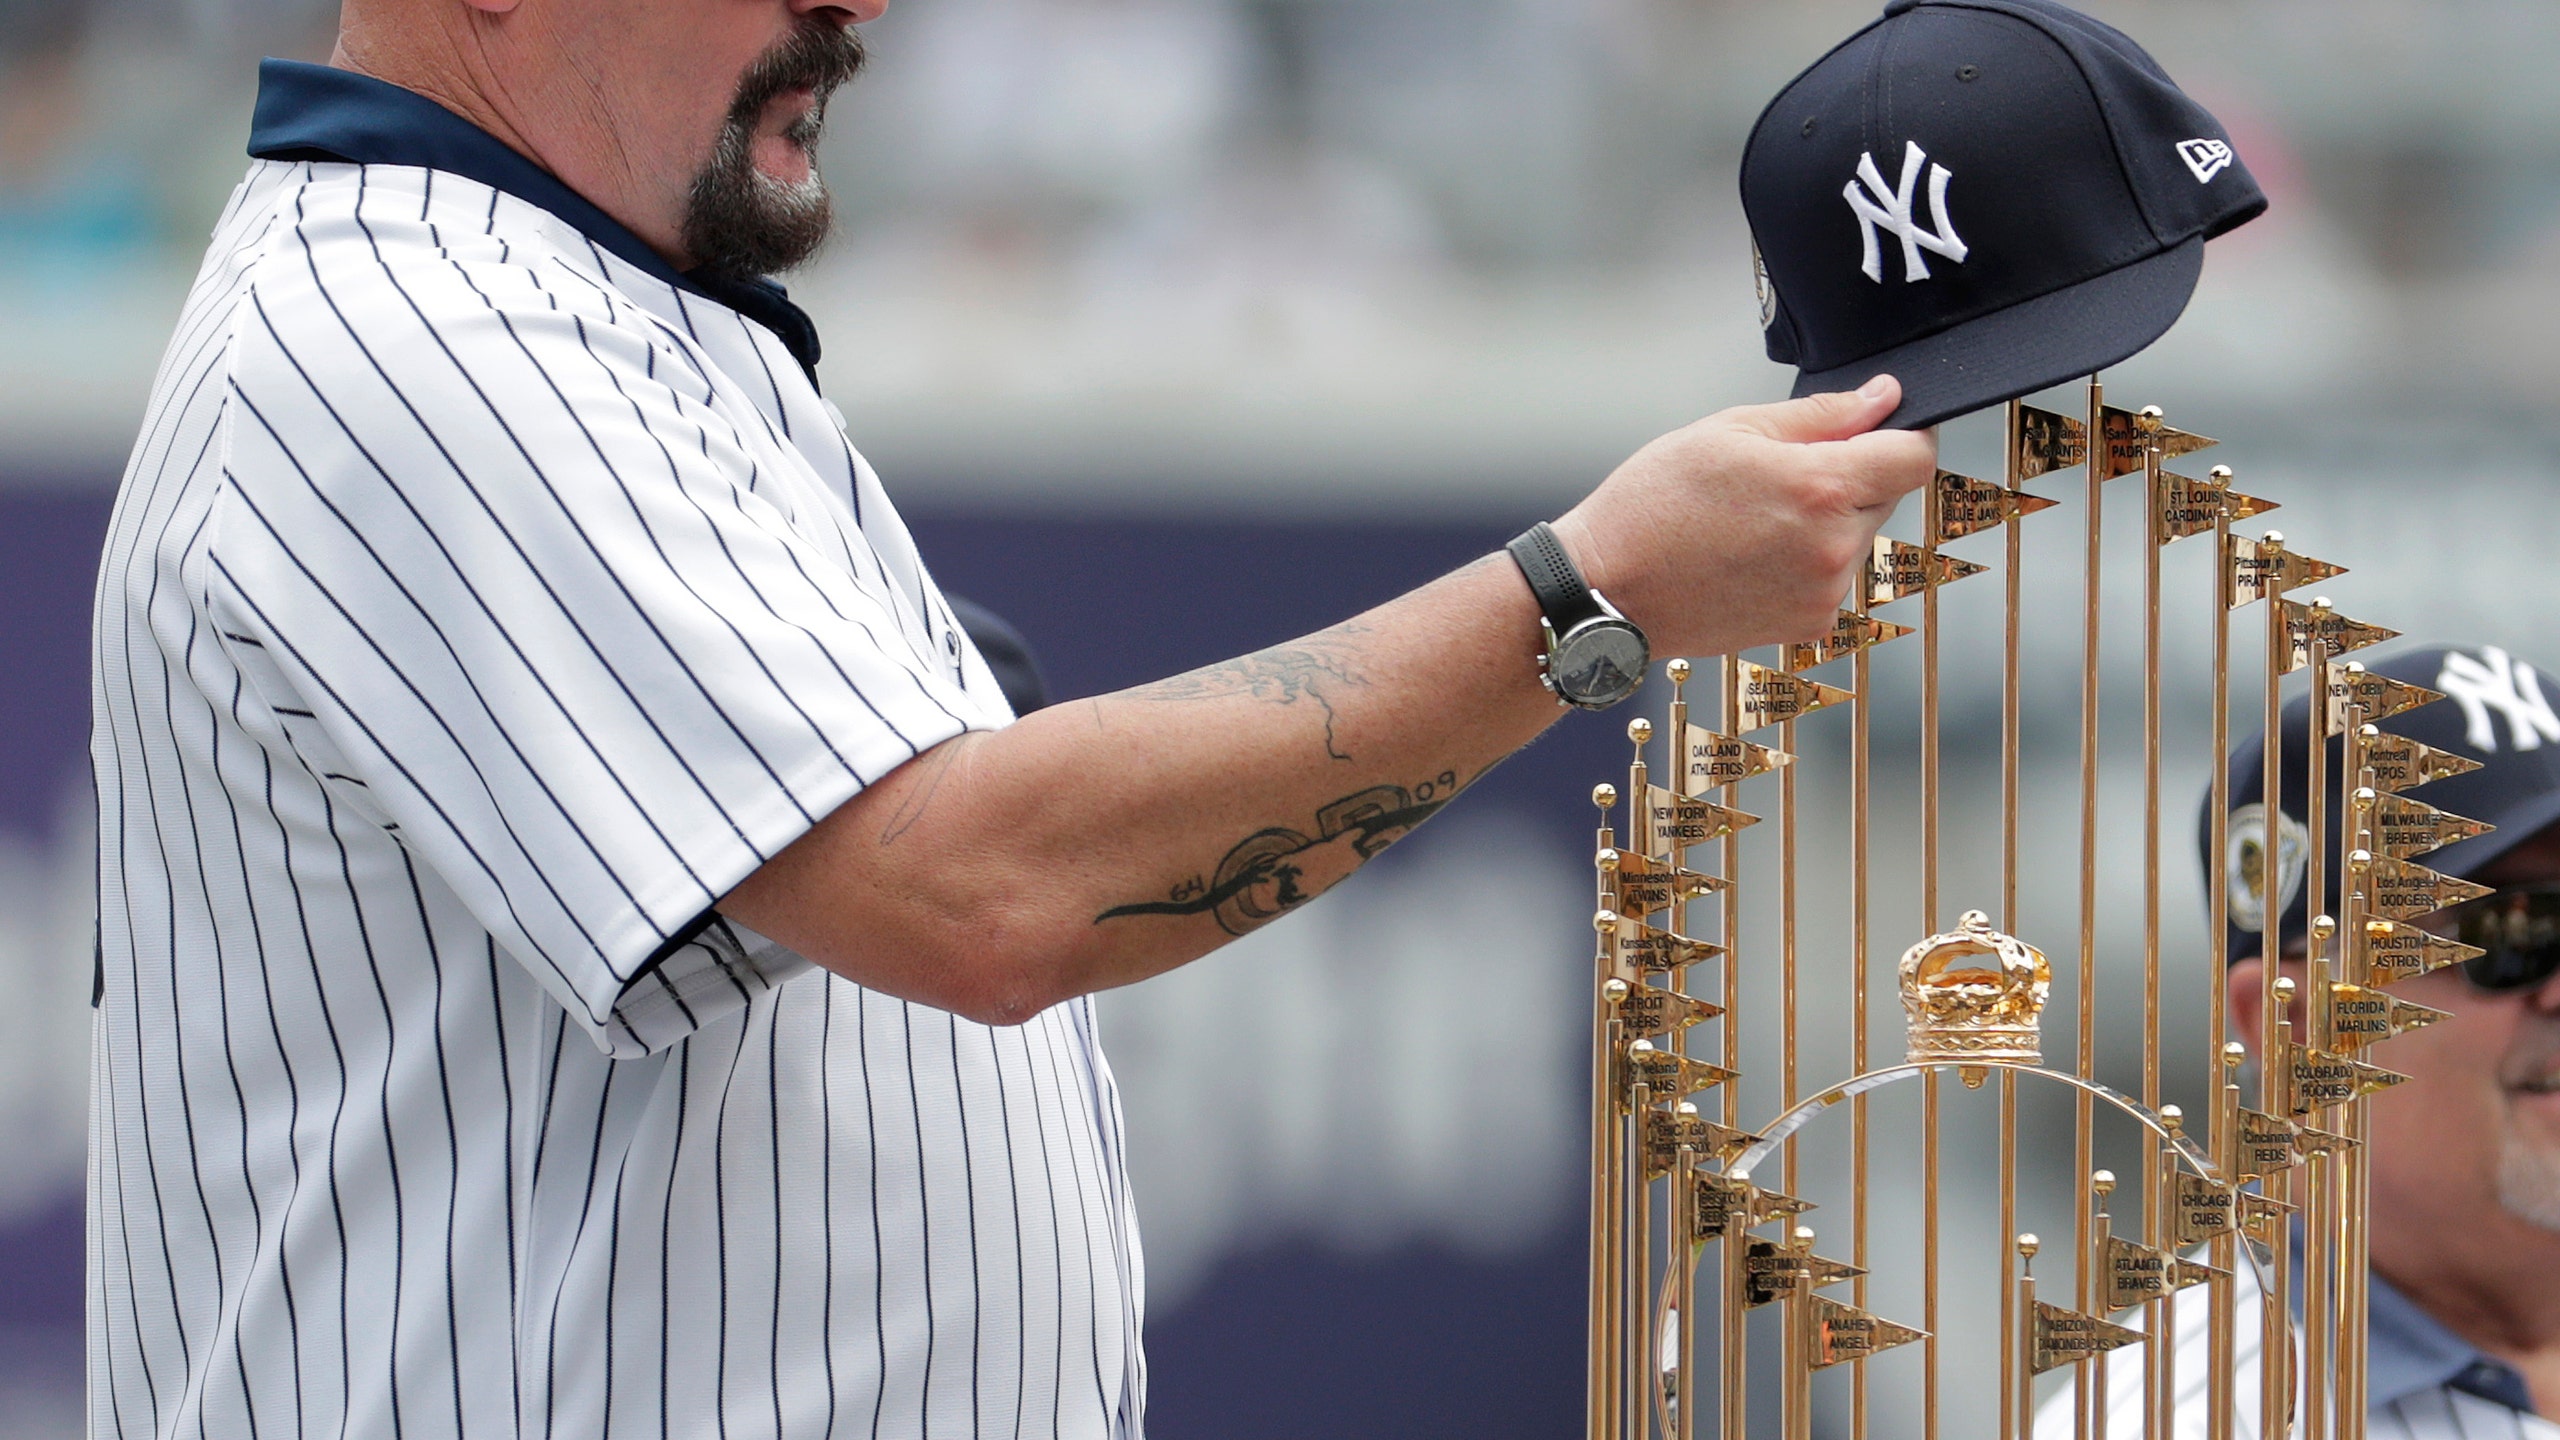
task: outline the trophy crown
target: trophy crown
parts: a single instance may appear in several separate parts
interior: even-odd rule
[[[1899,981],[1909,1028],[1909,1059],[1915,1063],[1938,1061],[2041,1063],[2039,1020],[2050,991],[2050,970],[2044,955],[2026,943],[1992,928],[1985,913],[1968,910],[1953,931],[1929,937],[1906,950],[1899,964]]]

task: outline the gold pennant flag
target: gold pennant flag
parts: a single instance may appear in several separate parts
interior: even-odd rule
[[[1638,983],[1630,986],[1628,995],[1616,1004],[1616,1017],[1631,1037],[1658,1039],[1724,1014],[1722,1007],[1660,987]]]
[[[2449,1018],[2447,1012],[2397,999],[2379,989],[2332,981],[2328,1003],[2331,1043],[2341,1050],[2359,1050],[2375,1042]]]
[[[2297,1116],[2344,1103],[2403,1082],[2408,1076],[2298,1044],[2290,1047],[2287,1068],[2288,1110]]]
[[[2161,539],[2164,543],[2210,531],[2225,518],[2227,487],[2218,480],[2200,480],[2163,470],[2154,486],[2153,501],[2158,513]]]
[[[1702,1166],[1692,1169],[1692,1191],[1694,1198],[1691,1234],[1692,1243],[1702,1243],[1774,1219],[1791,1218],[1815,1208],[1810,1202],[1758,1187],[1749,1181],[1734,1179]]]
[[[2034,1318],[2032,1371],[2040,1374],[2144,1341],[2143,1332],[2039,1300]]]
[[[2365,920],[2365,956],[2369,977],[2373,984],[2388,985],[2477,957],[2486,951],[2399,921],[2379,918]]]
[[[2233,1231],[2239,1191],[2201,1176],[2180,1173],[2176,1178],[2174,1201],[2174,1243],[2182,1249]]]
[[[2241,1203],[2240,1226],[2246,1234],[2263,1244],[2280,1244],[2286,1232],[2293,1207],[2286,1202],[2255,1191],[2244,1191],[2240,1193]]]
[[[2274,502],[2235,491],[2220,477],[2200,480],[2163,470],[2154,491],[2154,502],[2160,512],[2161,532],[2163,543],[2214,530],[2219,523],[2247,519],[2281,507]]]
[[[1880,605],[1913,595],[1923,590],[1984,572],[1988,568],[1883,536],[1876,537],[1866,581],[1868,603]]]
[[[1652,926],[1622,915],[1615,929],[1616,957],[1619,964],[1633,970],[1671,971],[1708,960],[1724,953],[1722,946]]]
[[[1738,783],[1794,762],[1794,755],[1758,745],[1692,724],[1686,727],[1685,761],[1688,792],[1694,794]]]
[[[1858,1267],[1786,1247],[1768,1240],[1750,1240],[1744,1257],[1746,1305],[1754,1308],[1787,1298],[1799,1278],[1808,1278],[1814,1287],[1826,1286],[1867,1273]]]
[[[2339,1133],[2319,1128],[2306,1123],[2297,1126],[2301,1149],[2308,1154],[2337,1155],[2356,1149],[2363,1143]]]
[[[1884,1350],[1928,1338],[1926,1331],[1907,1327],[1825,1297],[1814,1296],[1809,1320],[1810,1368],[1819,1369],[1871,1356]]]
[[[2121,1310],[2206,1281],[2223,1272],[2212,1266],[2189,1260],[2120,1236],[2110,1236],[2107,1243],[2103,1284],[2106,1310]]]
[[[1642,917],[1670,908],[1678,903],[1723,890],[1728,884],[1723,878],[1656,861],[1635,852],[1611,850],[1609,870],[1612,880],[1613,909],[1623,915]]]
[[[2399,637],[2400,632],[2352,619],[2332,609],[2290,601],[2278,601],[2283,608],[2287,647],[2282,673],[2290,674],[2310,664],[2314,641],[2327,643],[2329,656],[2333,657]]]
[[[2230,576],[2232,606],[2236,608],[2348,573],[2345,567],[2294,552],[2272,542],[2232,534],[2229,538],[2224,560]]]
[[[1678,1163],[1680,1150],[1686,1147],[1694,1157],[1720,1162],[1727,1160],[1755,1143],[1758,1136],[1709,1121],[1695,1114],[1657,1108],[1645,1111],[1643,1132],[1646,1179],[1659,1180],[1672,1174]]]
[[[2493,831],[2494,826],[2395,795],[2376,793],[2366,820],[2370,840],[2361,847],[2390,858],[2405,859]]]
[[[1738,729],[1747,732],[1792,719],[1855,698],[1852,691],[1815,682],[1748,661],[1736,662]]]
[[[1912,628],[1877,619],[1857,611],[1843,609],[1838,612],[1833,630],[1820,641],[1790,643],[1784,649],[1784,669],[1790,672],[1802,671],[1916,632]]]
[[[2021,405],[2012,445],[2011,470],[2024,480],[2082,464],[2087,457],[2086,425],[2082,419],[2032,405]]]
[[[2226,483],[2222,496],[2223,509],[2230,520],[2239,521],[2249,519],[2282,508],[2279,502],[2246,494],[2229,488]]]
[[[2175,429],[2135,411],[2107,405],[2102,410],[2104,470],[2099,479],[2111,479],[2145,470],[2147,458],[2155,449],[2164,461],[2201,451],[2218,443],[2213,439]]]
[[[2413,862],[2374,857],[2361,879],[2371,913],[2386,919],[2406,922],[2490,893],[2491,888],[2438,873]]]
[[[1621,1102],[1631,1104],[1635,1085],[1646,1084],[1652,1101],[1677,1100],[1734,1080],[1738,1072],[1651,1046],[1649,1042],[1631,1042],[1621,1056]]]
[[[2282,1173],[2301,1163],[2304,1157],[2299,1144],[2300,1128],[2288,1118],[2241,1107],[2239,1111],[2235,1147],[2235,1170],[2239,1176],[2270,1176]]]
[[[1664,787],[1648,784],[1642,817],[1644,848],[1649,857],[1672,858],[1685,848],[1721,838],[1757,823],[1760,817],[1692,797],[1682,796]]]
[[[1936,473],[1934,493],[1936,508],[1936,540],[1941,544],[1952,542],[2054,506],[2057,502],[1942,469]]]
[[[2396,716],[2445,698],[2443,693],[2390,678],[2365,669],[2360,663],[2332,663],[2328,668],[2328,735],[2342,735],[2352,727]]]
[[[2363,759],[2373,788],[2384,793],[2395,793],[2483,768],[2481,762],[2431,747],[2411,738],[2378,731],[2363,741]]]

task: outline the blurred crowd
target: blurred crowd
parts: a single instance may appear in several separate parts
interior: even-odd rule
[[[1590,425],[1614,435],[1698,405],[1765,392],[1732,173],[1749,120],[1783,79],[1872,13],[1871,0],[901,0],[873,32],[874,70],[837,104],[825,155],[847,225],[798,283],[837,342],[830,373],[872,402],[881,445],[932,470],[1000,471],[1023,458],[994,440],[1008,423],[1107,469],[1128,458],[1109,438],[1191,436],[1193,456],[1262,455],[1262,478],[1367,460],[1406,479],[1434,464],[1428,441],[1489,423],[1512,445]],[[2136,34],[2229,123],[2278,209],[2223,247],[2174,358],[2207,385],[2267,408],[2394,402],[2536,428],[2529,376],[2560,360],[2560,330],[2537,320],[2560,295],[2560,10],[2533,0],[2090,0],[2089,8]],[[46,353],[59,396],[0,354],[0,462],[49,447],[94,470],[122,449],[111,422],[139,387],[207,224],[238,172],[257,55],[324,56],[334,12],[324,0],[0,0],[0,352]],[[100,295],[141,297],[102,323]]]

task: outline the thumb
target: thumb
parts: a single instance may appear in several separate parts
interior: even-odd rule
[[[1896,377],[1879,374],[1858,390],[1815,394],[1778,403],[1738,408],[1731,414],[1735,422],[1777,441],[1804,443],[1842,440],[1868,432],[1893,413],[1900,403],[1902,390]]]

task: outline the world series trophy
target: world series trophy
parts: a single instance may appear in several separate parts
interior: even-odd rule
[[[1866,1357],[1906,1344],[1924,1347],[1922,1434],[1936,1436],[1941,1336],[1997,1337],[2002,1440],[2030,1435],[2037,1375],[2073,1369],[2078,1435],[2104,1428],[2101,1354],[2143,1344],[2143,1434],[2165,1437],[2179,1384],[2169,1344],[2181,1305],[2207,1307],[2209,1434],[2227,1438],[2245,1405],[2251,1433],[2359,1440],[2365,1427],[2366,1097],[2402,1078],[2359,1058],[2365,1047],[2441,1015],[2390,996],[2391,984],[2481,953],[2409,923],[2486,891],[2410,858],[2485,830],[2399,793],[2476,766],[2377,729],[2375,722],[2442,697],[2342,658],[2396,633],[2292,596],[2344,569],[2232,527],[2276,507],[2233,488],[2227,467],[2193,478],[2168,466],[2215,442],[2168,425],[2158,408],[2118,409],[2093,377],[2082,416],[2010,401],[2002,482],[1940,471],[1926,494],[1920,539],[1878,538],[1855,597],[1823,641],[1786,646],[1773,664],[1732,656],[1714,663],[1714,725],[1697,724],[1688,695],[1701,667],[1673,660],[1665,722],[1635,719],[1626,787],[1598,786],[1588,1435],[1594,1440],[1746,1434],[1750,1310],[1780,1306],[1783,1433],[1809,1437],[1816,1372],[1849,1366],[1850,1434],[1867,1433]],[[2267,965],[2258,1075],[2244,1086],[2239,1045],[2213,1046],[2209,1113],[2192,1122],[2164,1099],[2160,886],[2164,548],[2206,536],[2217,552],[2208,671],[2215,756],[2229,748],[2236,631],[2264,653],[2253,664],[2271,736],[2283,677],[2307,671],[2312,686],[2308,894],[2324,896],[2327,827],[2344,827],[2342,913],[2313,919],[2305,994]],[[2079,721],[2079,928],[2074,1053],[2047,1060],[2041,1028],[2052,975],[2046,953],[2019,936],[2021,565],[2030,518],[2055,504],[2024,487],[2077,468],[2087,493]],[[2097,1081],[2098,708],[2102,486],[2135,479],[2149,497],[2141,570],[2143,855],[2140,1014],[2104,1019],[2139,1029],[2139,1093]],[[1997,568],[2005,579],[1998,896],[1947,921],[1940,889],[1940,590]],[[1894,1064],[1868,1054],[1874,649],[1916,637],[1920,653],[1920,890],[1928,934],[1908,944],[1897,970],[1908,1048]],[[1798,950],[1799,725],[1837,710],[1850,728],[1850,949],[1831,976]],[[1903,1082],[1921,1087],[1921,1243],[1922,1313],[1899,1322],[1869,1310],[1872,1096]],[[1948,1080],[1997,1106],[2001,1254],[1957,1256],[1940,1242],[1942,1132]],[[2038,1084],[2067,1088],[2077,1109],[2070,1163],[2085,1192],[2066,1249],[2017,1230],[2019,1170],[2019,1138],[2019,1091]],[[1778,1014],[1745,1016],[1737,903],[1761,884],[1739,871],[1742,788],[1766,776],[1777,791]],[[1818,1250],[1814,1207],[1798,1197],[1798,1135],[1843,1121],[1852,1160],[1844,1258]],[[1849,994],[1851,1074],[1814,1086],[1800,1070],[1799,991],[1818,977]],[[1745,1020],[1777,1027],[1779,1111],[1756,1120],[1741,1113],[1737,1072]],[[1950,1324],[1938,1305],[1943,1266],[1998,1264],[1999,1314]],[[1701,1316],[1719,1309],[1720,1416],[1698,1415]],[[2259,1328],[2262,1383],[2238,1394],[2230,1359],[2240,1325]],[[2138,1147],[2099,1156],[2094,1115],[2104,1108],[2140,1125]],[[2117,1180],[2101,1159],[2134,1175],[2142,1218],[2124,1234],[2107,1214]],[[2276,809],[2241,845],[2263,867],[2284,854]],[[2216,762],[2209,852],[2227,854],[2227,770]],[[2005,565],[1964,561],[1941,547],[1997,531]],[[2322,736],[2342,741],[2347,799],[2332,803]],[[2213,934],[2226,936],[2230,875],[2212,866]],[[2224,1033],[2219,966],[2205,1008],[2209,1035]],[[2256,1298],[2241,1314],[2234,1279],[2252,1268]],[[2284,1235],[2298,1218],[2304,1240],[2297,1274]],[[2264,793],[2280,794],[2271,744]]]
[[[2138,1383],[2142,1436],[2362,1438],[2366,1423],[2368,1097],[2403,1078],[2364,1058],[2374,1043],[2442,1017],[2392,995],[2393,984],[2482,953],[2411,923],[2485,891],[2414,858],[2486,830],[2402,793],[2478,766],[2376,727],[2439,696],[2346,658],[2396,635],[2304,594],[2344,569],[2245,528],[2276,507],[2188,459],[2216,444],[2148,408],[2117,407],[2095,374],[2166,331],[2192,288],[2204,241],[2265,208],[2217,125],[2126,37],[2046,0],[1904,0],[1789,84],[1756,125],[1743,170],[1772,358],[1800,365],[1799,394],[1893,370],[1906,378],[1897,424],[1920,425],[2005,402],[1997,479],[1940,470],[1923,494],[1916,537],[1881,536],[1828,635],[1759,655],[1670,662],[1667,714],[1630,721],[1626,783],[1598,785],[1590,1114],[1588,1440],[1746,1440],[1754,1375],[1777,1377],[1777,1429],[1809,1440],[1819,1382],[1856,1438],[1870,1434],[1872,1357],[1917,1348],[1917,1433],[1938,1440],[1946,1377],[1951,1347],[1996,1351],[1996,1435],[2032,1440],[2041,1377],[2067,1371],[2072,1436],[2124,1435],[2110,1386]],[[2235,864],[2207,866],[2214,959],[2200,1007],[2163,995],[2161,871],[2165,696],[2200,669],[2211,727],[2207,854],[2233,858],[2272,947],[2287,866],[2305,863],[2311,920],[2302,982],[2263,965],[2255,1072],[2225,1029]],[[2108,597],[2140,605],[2140,888],[2137,929],[2140,1004],[2100,1006],[2101,751],[2101,613]],[[1956,836],[1992,894],[1945,895],[1941,653],[1951,640],[1979,655],[1993,637],[1941,624],[1942,590],[2001,583],[1997,822]],[[2076,795],[2027,793],[2021,655],[2030,624],[2074,619],[2023,601],[2030,534],[2050,527],[2035,563],[2079,567]],[[1877,843],[1878,648],[1917,648],[1917,847]],[[1846,911],[1846,947],[1803,949],[1806,739],[1846,751],[1847,853],[1816,856],[1824,911]],[[2034,931],[2021,909],[2021,815],[2076,812],[2077,934]],[[2310,681],[2308,836],[2283,834],[2279,692],[2291,675]],[[2164,551],[2210,544],[2209,640],[2171,646],[2163,626]],[[2263,830],[2233,835],[2228,754],[2235,703],[2264,713]],[[2044,203],[2055,178],[2119,165],[2132,219]],[[1872,963],[1896,953],[1904,1052],[1871,1054]],[[1950,1165],[1991,1172],[1997,1232],[1941,1215]],[[2070,1144],[2022,1147],[2021,1098],[2042,1089],[2068,1096]],[[2021,1229],[2021,1175],[2060,1180],[2070,1228],[2042,1239]],[[1808,1140],[1846,1149],[1845,1215],[1806,1200]],[[1846,1073],[1814,1073],[1825,1056],[1806,996],[1846,997]],[[2105,546],[2106,495],[2140,485],[2140,543]],[[1775,1052],[1774,1099],[1745,1113],[1745,1036]],[[1949,1154],[1950,1114],[1987,1105],[1993,1154]],[[1877,914],[1878,870],[1915,870],[1919,914]],[[1875,1104],[1917,1090],[1917,1130],[1879,1147]],[[1877,1197],[1918,1210],[1916,1244],[1878,1244]],[[2139,263],[2044,273],[2112,223],[2100,240]],[[1916,1272],[1917,1313],[1882,1314],[1871,1281]],[[1776,955],[1745,956],[1744,907],[1773,906]],[[2021,400],[2076,373],[2090,377],[2070,413]],[[2177,1374],[2181,1317],[2203,1336],[2204,1375]],[[1978,1313],[1959,1313],[1949,1276],[1988,1276]],[[1775,968],[1776,1005],[1746,1004],[1743,975]],[[2059,963],[2076,1004],[2066,1027],[2045,1012]],[[2006,187],[2006,207],[1965,208],[1974,184]],[[2047,517],[2076,480],[2078,526]],[[2207,1099],[2195,1117],[2165,1098],[2164,1086]]]

